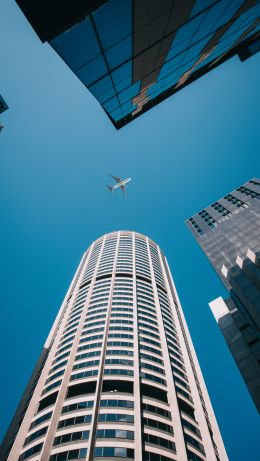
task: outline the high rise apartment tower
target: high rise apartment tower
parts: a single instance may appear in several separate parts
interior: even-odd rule
[[[84,255],[46,342],[42,353],[3,444],[2,459],[10,461],[63,461],[67,460],[164,461],[224,461],[228,459],[174,285],[165,257],[158,246],[148,238],[135,232],[122,231],[108,234],[95,241]]]
[[[249,181],[190,218],[187,223],[194,236],[220,277],[230,294],[230,298],[224,300],[220,297],[209,304],[237,364],[257,409],[260,413],[260,263],[260,179],[254,178]]]

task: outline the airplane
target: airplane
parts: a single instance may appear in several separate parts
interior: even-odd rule
[[[114,189],[120,188],[123,192],[125,196],[126,190],[126,184],[131,181],[132,178],[129,178],[123,179],[119,177],[116,177],[110,174],[109,175],[118,183],[113,186],[107,185],[109,186],[107,186],[110,192],[112,193]]]

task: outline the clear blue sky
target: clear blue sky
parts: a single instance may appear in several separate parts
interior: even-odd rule
[[[160,245],[168,258],[228,453],[231,461],[257,461],[259,453],[259,417],[208,306],[208,302],[225,292],[215,273],[184,224],[184,220],[260,172],[260,139],[259,108],[260,54],[243,63],[234,58],[183,90],[117,133],[97,102],[49,46],[41,43],[13,0],[1,0],[0,33],[0,56],[1,68],[0,91],[11,108],[0,117],[5,127],[0,135],[1,251],[1,372],[1,436],[5,432],[82,254],[91,242],[106,232],[122,229],[132,229],[148,235]],[[105,186],[109,182],[108,171],[117,176],[133,177],[126,200],[120,193],[110,195]]]

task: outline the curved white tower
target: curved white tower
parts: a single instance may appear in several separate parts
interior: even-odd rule
[[[1,459],[11,461],[64,461],[68,460],[105,461],[224,461],[228,459],[225,450],[183,314],[165,257],[158,246],[148,238],[135,232],[122,231],[108,234],[95,241],[85,253],[49,335],[40,358],[3,443]]]

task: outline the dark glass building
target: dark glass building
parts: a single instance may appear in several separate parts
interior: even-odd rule
[[[76,75],[98,100],[114,125],[118,129],[125,125],[155,105],[231,57],[237,54],[243,61],[260,49],[259,24],[260,7],[258,0],[117,0],[94,0],[90,1],[76,0],[67,0],[61,3],[57,0],[16,0],[42,41],[48,41]]]
[[[260,412],[260,267],[260,179],[254,178],[199,212],[188,220],[187,224],[192,233],[211,263],[229,292],[230,297],[224,300],[221,296],[210,303],[210,307],[227,343],[245,382],[258,411]]]

